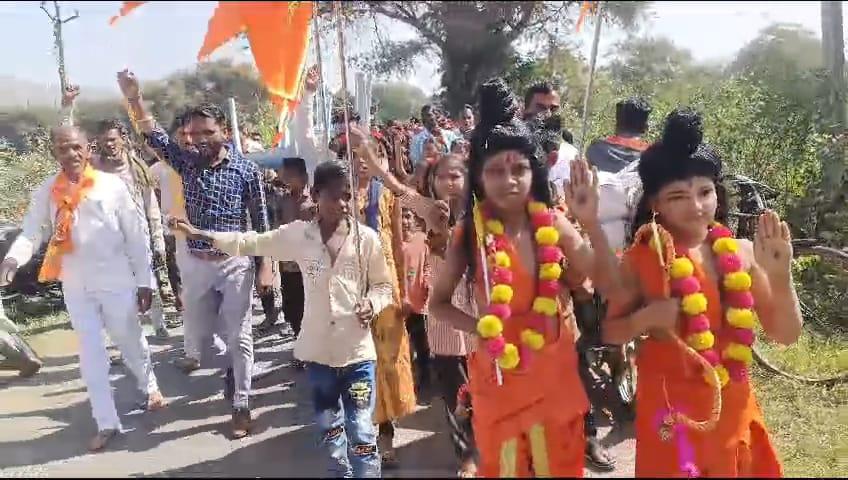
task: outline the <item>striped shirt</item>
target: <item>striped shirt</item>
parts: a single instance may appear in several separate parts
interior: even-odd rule
[[[437,316],[430,312],[427,318],[427,337],[431,352],[436,355],[449,356],[464,356],[470,353],[473,349],[472,339],[470,334],[455,329],[451,324],[439,320]],[[471,298],[471,287],[464,275],[454,291],[451,304],[463,312],[472,316],[477,316]],[[433,278],[437,278],[446,265],[445,260],[438,256],[432,254],[429,258]]]

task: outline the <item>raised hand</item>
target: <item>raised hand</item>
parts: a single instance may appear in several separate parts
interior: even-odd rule
[[[75,100],[80,94],[80,87],[76,85],[68,85],[63,93],[61,103],[61,107],[66,108],[72,106]]]
[[[320,79],[320,73],[317,65],[309,68],[306,74],[304,82],[304,87],[307,92],[313,93],[317,91],[319,85]]]
[[[140,94],[140,89],[138,80],[134,74],[128,70],[125,69],[117,73],[118,84],[125,98],[130,99],[137,99]]]
[[[563,182],[564,199],[571,215],[584,226],[598,221],[599,195],[599,186],[596,168],[590,168],[585,160],[578,158],[570,162],[570,179]]]
[[[769,210],[760,215],[754,241],[754,254],[756,263],[766,274],[769,278],[780,277],[788,277],[790,273],[793,250],[791,243],[791,237],[788,225],[780,220],[779,216],[773,211]]]

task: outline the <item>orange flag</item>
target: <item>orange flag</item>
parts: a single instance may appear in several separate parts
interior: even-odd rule
[[[583,1],[581,7],[580,15],[575,26],[576,32],[579,33],[587,15],[594,15],[597,11],[598,1]]]
[[[257,68],[280,117],[277,131],[282,132],[286,119],[297,103],[305,69],[309,39],[309,25],[313,11],[312,2],[302,1],[270,2],[226,2],[219,2],[210,20],[203,44],[198,54],[198,60],[205,60],[218,48],[242,32],[247,35]],[[120,12],[122,16],[144,2],[125,2]]]
[[[127,15],[133,10],[138,7],[147,2],[141,1],[131,1],[127,2],[124,2],[118,14],[110,18],[109,22],[110,26],[115,24],[119,19],[119,18]]]

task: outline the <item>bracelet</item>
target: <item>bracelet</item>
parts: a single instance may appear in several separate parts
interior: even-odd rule
[[[150,116],[145,117],[136,121],[137,123],[146,122],[154,122],[154,117]]]
[[[139,102],[141,98],[141,97],[140,93],[138,96],[132,97],[128,97],[125,99],[129,102]]]

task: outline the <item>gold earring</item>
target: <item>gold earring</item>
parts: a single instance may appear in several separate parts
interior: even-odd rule
[[[656,220],[658,214],[656,211],[652,211],[651,227],[652,231],[652,237],[650,243],[652,247],[658,255],[661,267],[665,267],[665,263],[664,256],[662,240],[659,233],[659,229]]]

